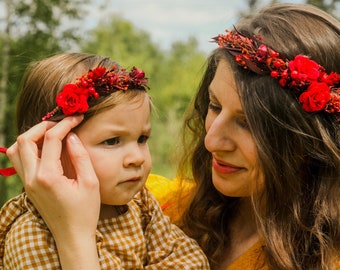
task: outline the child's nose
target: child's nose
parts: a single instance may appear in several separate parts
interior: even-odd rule
[[[136,145],[132,146],[129,147],[128,151],[125,156],[124,161],[124,167],[135,166],[140,166],[144,163],[145,159],[144,153],[143,152],[141,148],[137,143]]]

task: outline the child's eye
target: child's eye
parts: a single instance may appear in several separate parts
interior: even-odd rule
[[[138,142],[139,144],[143,144],[147,142],[149,138],[149,136],[143,135],[138,138]]]
[[[216,105],[211,102],[209,104],[209,109],[215,112],[217,112],[221,111],[221,108],[220,107]]]
[[[119,137],[113,137],[115,138],[111,138],[109,139],[104,141],[103,144],[108,145],[115,145],[119,143],[120,142]]]

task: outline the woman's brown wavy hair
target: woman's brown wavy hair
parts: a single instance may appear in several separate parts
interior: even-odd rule
[[[184,178],[192,177],[197,185],[190,204],[183,217],[181,225],[188,235],[196,239],[208,257],[213,269],[217,267],[229,245],[228,224],[238,209],[239,199],[224,196],[213,187],[211,175],[211,155],[204,146],[205,129],[204,124],[209,102],[208,88],[214,76],[219,61],[223,59],[229,62],[233,70],[242,106],[255,141],[260,166],[263,171],[265,180],[265,189],[261,197],[252,204],[257,215],[259,230],[265,241],[266,262],[271,269],[310,270],[335,269],[335,265],[340,259],[340,125],[333,116],[325,113],[308,113],[303,111],[295,96],[287,90],[280,87],[277,81],[269,76],[256,75],[239,67],[225,49],[216,49],[208,59],[206,70],[197,93],[185,119],[183,136],[185,148],[180,164],[180,175]],[[263,37],[264,43],[291,60],[298,54],[306,55],[326,68],[327,73],[333,71],[340,73],[340,24],[338,20],[310,5],[278,4],[266,8],[252,17],[247,18],[235,26],[239,32],[250,37],[255,34]]]

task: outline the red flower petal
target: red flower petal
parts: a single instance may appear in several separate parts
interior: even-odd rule
[[[309,86],[308,90],[301,94],[299,98],[299,100],[302,105],[303,110],[307,112],[312,112],[319,111],[325,109],[325,108],[331,97],[329,87],[324,83],[320,83],[314,82]]]

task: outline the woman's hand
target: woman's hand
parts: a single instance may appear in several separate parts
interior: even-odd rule
[[[88,269],[99,269],[96,247],[95,233],[99,215],[100,202],[99,183],[87,152],[77,136],[70,131],[82,121],[83,116],[68,117],[57,123],[43,121],[18,137],[16,142],[7,150],[7,154],[22,180],[26,193],[45,221],[56,241],[63,269],[85,269],[80,266],[84,266]],[[61,159],[61,152],[65,150],[75,171],[71,174],[76,176],[72,179],[68,178],[64,175]]]

